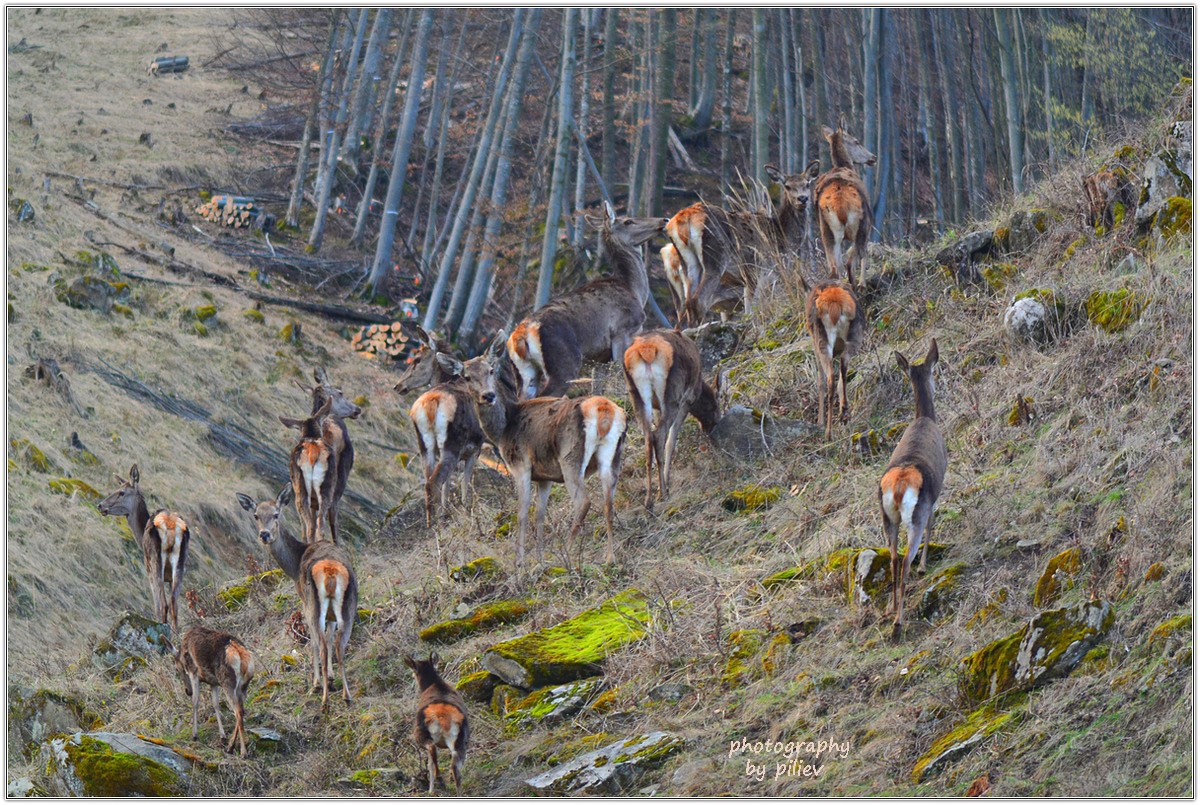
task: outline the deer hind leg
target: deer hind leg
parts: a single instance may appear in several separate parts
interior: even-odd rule
[[[926,572],[927,551],[932,538],[935,518],[931,508],[921,543],[921,550],[920,561],[918,567],[918,574],[923,576]]]
[[[336,657],[340,672],[342,686],[343,698],[348,704],[352,700],[346,675],[346,670],[344,657],[347,640],[340,625],[335,643]]]
[[[464,757],[458,749],[452,747],[450,751],[452,759],[451,770],[455,784],[456,796],[461,796],[461,775]]]
[[[529,519],[529,508],[531,493],[531,468],[522,466],[522,467],[511,467],[518,498],[518,512],[517,561],[518,567],[522,566],[524,562],[526,537]],[[534,536],[540,547],[541,540],[539,534]]]
[[[839,360],[840,372],[840,418],[842,423],[849,422],[849,409],[847,393],[847,356],[844,352]]]
[[[828,384],[832,382],[832,366],[827,366],[821,346],[818,342],[815,346],[817,354],[818,382],[818,404],[819,408],[818,419],[818,426],[826,425],[826,405],[828,396],[827,389]],[[827,430],[826,439],[831,435]]]
[[[590,501],[584,484],[581,478],[568,469],[563,474],[564,480],[567,490],[572,512],[571,524],[567,542],[569,552],[571,543],[579,533],[590,507]],[[581,564],[581,554],[576,560],[577,565]],[[582,539],[578,548],[582,549]]]
[[[436,784],[440,779],[440,775],[437,763],[437,753],[435,745],[432,742],[426,745],[428,757],[429,791],[430,794],[434,793]]]
[[[200,692],[199,687],[199,675],[188,674],[191,687],[192,713],[192,737],[194,741],[198,735],[198,713]]]
[[[216,720],[217,720],[220,738],[225,739],[226,735],[220,714],[220,697],[222,690],[220,686],[214,685],[210,690],[212,703]]]
[[[240,740],[240,753],[241,757],[246,757],[246,750],[244,734],[244,705],[238,697],[238,691],[236,687],[225,689],[227,699],[234,714],[235,720],[234,728],[226,748],[226,752],[232,752],[235,742]],[[244,688],[240,693],[244,696]]]
[[[645,492],[645,506],[648,510],[653,511],[653,476],[655,471],[656,441],[657,433],[651,430],[648,422],[643,421],[643,431],[645,435],[645,451],[646,469]],[[660,490],[662,483],[662,470],[661,463],[658,467]]]
[[[896,611],[897,599],[897,586],[900,572],[901,560],[898,551],[899,523],[891,520],[886,511],[883,511],[881,506],[882,527],[889,552],[892,577],[893,582],[889,607],[886,614],[890,614]]]
[[[465,509],[469,512],[473,511],[475,493],[473,481],[473,471],[479,454],[478,450],[472,450],[463,458],[463,466],[460,491],[462,503]]]
[[[677,444],[678,433],[681,426],[681,420],[677,420],[669,425],[667,429],[665,443],[660,451],[660,482],[659,499],[665,501],[669,495],[672,463]]]

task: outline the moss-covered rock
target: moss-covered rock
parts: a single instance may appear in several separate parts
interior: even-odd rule
[[[1032,600],[1035,606],[1042,608],[1053,604],[1064,591],[1073,588],[1075,578],[1080,571],[1082,554],[1078,546],[1066,550],[1051,558],[1035,586]]]
[[[234,611],[241,608],[250,597],[252,592],[257,588],[273,589],[287,579],[283,571],[277,567],[271,570],[249,576],[242,580],[225,584],[217,593],[217,600],[224,605],[227,610]]]
[[[111,674],[118,673],[125,667],[144,664],[147,658],[155,654],[167,654],[171,649],[169,626],[131,612],[126,612],[114,625],[106,637],[101,640],[92,653],[92,663],[98,668]]]
[[[928,585],[922,595],[917,607],[918,616],[927,620],[937,620],[949,616],[955,602],[962,592],[961,584],[962,576],[967,567],[965,563],[956,563],[942,570],[930,578]]]
[[[378,795],[403,796],[411,793],[412,779],[397,767],[382,767],[376,768],[356,770],[337,780],[336,786],[343,791]]]
[[[1190,237],[1192,229],[1192,199],[1174,196],[1167,199],[1155,217],[1154,222],[1154,229],[1162,241],[1166,242],[1177,237]]]
[[[463,675],[456,685],[456,689],[462,694],[465,699],[482,703],[490,702],[499,679],[486,670],[483,670]]]
[[[1060,296],[1050,289],[1035,288],[1023,291],[1017,294],[1005,312],[1003,319],[1005,331],[1010,338],[1017,342],[1048,343],[1060,332],[1065,321],[1065,304]]]
[[[14,749],[24,757],[31,757],[50,736],[98,728],[102,723],[101,718],[79,699],[69,695],[44,689],[30,690],[10,686],[8,690],[8,721],[10,750]]]
[[[1008,283],[1019,272],[1019,266],[1013,263],[994,263],[983,268],[981,273],[988,285],[996,292],[1002,291]]]
[[[1144,294],[1124,288],[1111,291],[1094,291],[1086,298],[1085,307],[1088,319],[1092,324],[1110,333],[1121,332],[1140,317],[1141,313],[1150,300]]]
[[[914,766],[911,775],[912,782],[917,785],[926,778],[962,756],[1003,728],[1013,726],[1020,717],[1020,709],[1016,705],[1025,698],[1020,696],[1018,701],[1007,702],[1007,707],[1003,708],[997,703],[987,704],[972,712],[965,721],[940,736]]]
[[[52,493],[69,496],[78,495],[89,501],[98,501],[101,497],[100,493],[84,481],[74,478],[63,477],[50,479],[47,484]]]
[[[506,723],[510,728],[527,729],[540,724],[552,724],[574,715],[595,699],[604,688],[604,678],[598,676],[563,685],[545,688],[535,691],[520,701],[510,706],[506,715]]]
[[[450,577],[454,580],[460,582],[470,582],[498,577],[501,573],[500,565],[494,557],[486,556],[474,560],[464,565],[450,569]]]
[[[54,796],[128,797],[133,796],[162,797],[187,795],[187,774],[190,764],[184,757],[167,748],[131,735],[94,732],[55,737],[43,744],[38,764],[46,775],[47,790]]]
[[[1165,565],[1157,562],[1152,564],[1147,570],[1144,579],[1147,582],[1153,582],[1158,581],[1165,577],[1166,573]]]
[[[1034,617],[1015,632],[991,643],[962,660],[960,691],[969,701],[982,702],[1011,690],[1025,690],[1068,674],[1103,637],[1115,619],[1115,612],[1108,602],[1090,601],[1078,607],[1045,611]]]
[[[651,619],[648,602],[640,591],[629,589],[611,598],[599,605],[555,626],[493,646],[482,656],[482,666],[510,684],[529,689],[570,682],[596,674],[607,655],[642,638]]]
[[[574,794],[619,794],[632,788],[646,771],[658,767],[684,747],[684,741],[680,736],[667,732],[650,732],[614,742],[602,748],[581,755],[568,762],[525,781],[533,790],[561,795]]]
[[[1160,648],[1166,645],[1182,632],[1186,632],[1185,638],[1190,640],[1192,635],[1192,615],[1181,615],[1167,620],[1154,627],[1147,639],[1147,644],[1152,648]]]
[[[45,473],[52,471],[55,467],[54,463],[49,459],[41,449],[27,439],[21,438],[12,438],[9,443],[12,455],[20,460],[28,467],[38,472]]]
[[[515,705],[527,696],[529,692],[507,684],[496,684],[493,689],[490,705],[490,709],[495,716],[505,717]]]
[[[853,549],[845,564],[845,588],[848,602],[852,605],[882,604],[891,591],[892,581],[891,556],[889,548],[884,547]],[[930,543],[927,552],[927,563],[936,563],[944,554],[948,548],[946,544]],[[916,569],[919,561],[919,555],[915,559],[909,578],[910,586],[916,577]]]
[[[300,344],[302,337],[302,327],[300,323],[294,321],[290,321],[278,331],[278,338],[286,343],[293,344]]]
[[[771,594],[780,592],[801,581],[814,578],[819,567],[819,563],[808,562],[803,564],[787,568],[767,576],[759,581],[758,588],[750,592],[750,597],[757,601],[762,594]]]
[[[739,687],[762,677],[761,667],[752,661],[766,641],[766,632],[761,629],[744,629],[731,632],[727,639],[726,660],[721,679],[723,684],[731,688]]]
[[[782,492],[781,487],[765,487],[754,484],[749,484],[741,488],[731,491],[722,502],[722,507],[726,510],[732,512],[752,512],[767,508],[781,498]]]
[[[478,607],[465,617],[436,623],[422,630],[419,634],[421,640],[438,643],[451,643],[476,633],[496,626],[519,622],[531,611],[531,604],[527,601],[503,600],[488,603]]]
[[[114,304],[127,300],[130,295],[128,284],[122,281],[110,281],[94,274],[89,273],[76,278],[69,283],[63,278],[55,280],[55,294],[58,301],[77,309],[88,309],[107,314],[112,311]]]
[[[242,314],[244,318],[259,324],[265,324],[265,317],[261,310],[253,308],[244,310]]]

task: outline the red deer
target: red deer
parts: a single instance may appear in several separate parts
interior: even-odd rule
[[[577,376],[584,360],[617,362],[644,323],[649,284],[640,246],[660,232],[667,219],[624,217],[618,220],[612,207],[605,202],[606,217],[598,223],[590,219],[600,230],[603,256],[614,274],[586,283],[551,301],[518,324],[508,341],[508,353],[521,378],[521,400],[538,396],[558,396],[564,393],[569,381]]]
[[[894,635],[898,635],[903,626],[905,586],[911,566],[918,550],[922,553],[918,572],[925,572],[927,547],[932,536],[932,518],[934,506],[942,488],[948,460],[945,441],[935,415],[933,369],[938,360],[937,340],[932,340],[923,362],[911,364],[899,351],[895,353],[896,361],[912,383],[916,404],[916,416],[892,454],[889,464],[879,483],[878,496],[883,526],[890,552],[893,587],[890,612],[895,611]],[[898,551],[899,526],[903,523],[907,534],[907,551],[903,561]]]
[[[407,367],[393,388],[402,395],[421,389],[426,389],[435,384],[451,380],[453,376],[446,373],[436,359],[436,355],[439,351],[448,353],[448,345],[444,344],[435,334],[428,332],[418,325],[416,329],[422,343],[408,358]]]
[[[672,241],[659,250],[663,264],[664,272],[671,291],[676,314],[676,321],[678,326],[685,326],[687,319],[687,304],[691,291],[691,277],[678,250]]]
[[[696,417],[705,433],[710,433],[720,419],[716,393],[703,381],[700,354],[694,342],[679,331],[660,329],[643,333],[636,338],[624,356],[626,382],[640,426],[645,436],[646,470],[646,508],[652,509],[652,476],[657,465],[659,491],[658,500],[665,500],[669,493],[670,471],[680,427],[689,413]]]
[[[436,785],[441,779],[437,761],[437,748],[447,749],[451,756],[451,768],[457,795],[461,795],[461,776],[468,746],[469,726],[465,703],[460,694],[441,677],[436,667],[438,660],[436,653],[432,653],[428,660],[415,660],[410,656],[405,656],[404,661],[412,670],[419,692],[414,735],[417,744],[428,753],[429,793],[433,793]]]
[[[244,733],[244,708],[246,692],[255,672],[254,659],[243,644],[230,634],[195,625],[184,634],[174,661],[186,692],[192,701],[192,739],[196,740],[198,733],[198,713],[201,683],[211,686],[212,700],[221,739],[226,737],[220,714],[220,695],[223,691],[236,720],[226,748],[226,752],[232,752],[235,742],[240,742],[240,753],[243,758],[247,755]]]
[[[356,419],[363,410],[344,396],[342,390],[329,382],[325,369],[318,367],[314,372],[315,386],[310,388],[298,383],[299,387],[312,395],[311,415],[315,416],[328,399],[331,404],[329,410],[321,419],[320,426],[322,440],[329,452],[327,472],[334,479],[328,498],[322,500],[330,531],[331,539],[337,543],[337,521],[340,504],[354,460],[354,450],[344,419]],[[318,539],[322,524],[319,517],[313,525],[312,534],[305,537],[308,542]],[[296,487],[297,506],[302,501],[301,490]]]
[[[773,271],[786,262],[786,255],[802,253],[808,229],[807,214],[820,161],[812,161],[803,173],[784,176],[774,165],[765,165],[766,174],[781,186],[781,200],[776,214],[730,211],[701,201],[680,211],[667,222],[665,230],[685,264],[684,281],[688,290],[687,321],[693,325],[700,325],[705,314],[715,307],[732,305],[741,297],[745,309],[750,310],[750,299],[764,272]]]
[[[865,328],[865,315],[851,285],[828,279],[809,288],[806,300],[806,313],[809,331],[818,365],[819,424],[824,424],[826,440],[832,438],[834,398],[839,386],[839,376],[834,374],[834,361],[839,362],[840,386],[839,411],[842,423],[848,421],[849,411],[847,396],[847,365],[860,346]]]
[[[855,268],[857,264],[860,286],[864,278],[867,243],[873,224],[873,215],[866,186],[856,170],[859,165],[874,166],[877,157],[851,135],[840,127],[835,131],[824,125],[821,130],[830,147],[834,168],[818,177],[813,193],[818,211],[822,239],[831,278],[838,279],[844,267],[850,285],[855,286]]]
[[[156,510],[152,516],[149,512],[139,484],[140,476],[138,465],[131,466],[128,480],[116,476],[120,487],[97,505],[102,515],[126,516],[131,532],[142,547],[144,563],[154,604],[154,617],[158,622],[170,624],[174,633],[178,633],[177,604],[182,577],[186,569],[190,536],[189,526],[179,513],[165,509]]]
[[[446,356],[467,381],[474,396],[480,423],[489,440],[496,445],[516,484],[518,513],[517,564],[523,565],[532,484],[537,482],[535,537],[540,561],[544,515],[552,483],[565,483],[573,510],[569,540],[577,536],[590,505],[584,478],[597,473],[602,481],[607,535],[606,562],[613,563],[613,506],[626,432],[626,417],[620,406],[605,397],[591,396],[578,399],[541,397],[519,402],[517,390],[497,372],[503,356],[505,339],[502,331],[485,354],[461,364]]]
[[[296,539],[283,524],[283,513],[292,496],[292,488],[284,487],[274,501],[267,500],[256,503],[250,496],[239,493],[235,496],[242,508],[254,515],[259,538],[268,546],[278,565],[295,582],[309,636],[312,659],[312,690],[321,684],[323,709],[327,703],[329,680],[333,672],[332,665],[335,657],[340,668],[343,697],[348,703],[351,699],[346,677],[345,650],[350,640],[357,611],[357,580],[349,554],[343,547],[324,540],[307,544]]]

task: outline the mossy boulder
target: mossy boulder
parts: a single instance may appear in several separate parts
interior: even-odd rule
[[[1074,585],[1074,580],[1081,568],[1081,551],[1077,546],[1066,550],[1051,558],[1035,586],[1032,600],[1035,606],[1043,608],[1054,603],[1065,590],[1071,589]]]
[[[230,612],[242,608],[255,588],[260,587],[272,590],[288,578],[280,568],[274,569],[248,576],[244,580],[226,583],[217,593],[216,597]]]
[[[1159,581],[1166,576],[1166,571],[1165,566],[1161,563],[1157,562],[1150,565],[1150,566],[1147,570],[1144,578],[1145,582],[1154,582]]]
[[[8,693],[8,719],[10,754],[15,749],[22,757],[31,757],[50,736],[92,729],[101,725],[101,719],[80,700],[70,695],[44,689],[32,690],[10,686]]]
[[[101,497],[100,493],[84,481],[74,478],[63,477],[50,479],[47,483],[49,488],[52,493],[68,496],[77,495],[89,501],[98,501]]]
[[[960,690],[966,699],[975,702],[982,702],[1012,690],[1027,690],[1048,681],[1069,674],[1090,650],[1101,641],[1115,619],[1115,613],[1110,603],[1101,601],[1090,601],[1077,607],[1052,610],[1043,612],[1031,619],[1015,632],[990,643],[962,660]]]
[[[1138,319],[1150,300],[1142,293],[1123,288],[1110,291],[1095,290],[1086,299],[1085,308],[1088,319],[1091,323],[1109,333],[1121,332]]]
[[[535,691],[509,708],[506,715],[506,724],[512,728],[527,729],[540,724],[552,724],[575,715],[591,702],[603,691],[605,683],[602,677],[598,676],[563,685],[545,688]]]
[[[144,664],[148,658],[155,654],[165,654],[171,651],[169,626],[154,621],[136,613],[126,612],[116,623],[105,638],[101,640],[94,650],[91,658],[94,666],[111,674],[120,674],[125,668]]]
[[[1040,344],[1049,343],[1060,332],[1065,321],[1065,305],[1061,297],[1052,290],[1046,289],[1034,288],[1016,294],[1012,302],[1006,310],[1003,319],[1005,333],[1013,340],[1019,343],[1028,342]]]
[[[714,446],[729,457],[744,461],[754,460],[785,449],[788,444],[796,439],[813,433],[819,430],[814,424],[781,417],[776,417],[742,405],[734,405],[727,410],[709,435]]]
[[[700,353],[702,366],[706,373],[712,370],[721,361],[735,353],[745,332],[745,325],[731,322],[710,322],[701,326],[683,331],[696,343]]]
[[[1139,226],[1148,226],[1172,198],[1191,198],[1191,170],[1192,156],[1189,142],[1186,148],[1167,148],[1148,158],[1144,165],[1135,216],[1135,220]]]
[[[848,602],[852,605],[882,604],[891,591],[892,583],[891,554],[887,547],[872,547],[874,548],[852,549],[845,564],[845,587]],[[927,563],[936,563],[944,554],[948,548],[946,544],[930,543],[927,552]],[[909,577],[910,588],[917,576],[917,567],[920,561],[919,554],[915,559]]]
[[[608,654],[642,639],[652,618],[646,598],[637,589],[629,589],[607,600],[598,606],[552,627],[492,646],[482,657],[482,666],[511,685],[531,689],[573,681],[595,675]]]
[[[993,241],[998,251],[1012,253],[1023,253],[1029,251],[1048,230],[1055,219],[1057,215],[1048,209],[1034,208],[1033,209],[1016,211],[1005,224],[993,232]],[[998,236],[1002,231],[1007,237]]]
[[[1160,240],[1166,242],[1178,237],[1190,237],[1192,230],[1192,199],[1174,195],[1166,201],[1155,217],[1153,227]]]
[[[410,794],[412,779],[397,767],[382,767],[357,770],[339,779],[336,784],[339,789],[349,792],[354,792],[367,794],[399,796]]]
[[[1192,640],[1192,615],[1181,615],[1167,620],[1161,623],[1154,628],[1147,639],[1147,645],[1154,649],[1168,646],[1171,642],[1180,639],[1188,641]]]
[[[436,623],[422,630],[419,634],[421,640],[438,643],[451,643],[492,627],[519,622],[531,611],[531,604],[527,601],[503,600],[488,603],[478,607],[465,617]]]
[[[759,581],[758,588],[750,592],[750,598],[757,600],[763,595],[768,595],[780,592],[799,582],[814,578],[819,567],[819,563],[808,562],[803,564],[787,568],[767,576]]]
[[[501,573],[500,565],[494,557],[486,556],[474,560],[464,565],[450,569],[450,577],[454,580],[460,582],[470,582],[498,577]]]
[[[981,274],[992,290],[998,292],[1003,291],[1008,282],[1019,272],[1019,266],[1013,263],[994,263],[983,268]]]
[[[525,780],[526,784],[536,791],[559,795],[576,794],[620,794],[631,789],[646,771],[659,767],[669,758],[684,748],[684,739],[670,732],[655,731],[631,737],[583,754],[544,773]]]
[[[129,296],[129,288],[125,282],[112,282],[92,274],[85,274],[68,283],[61,279],[55,282],[56,299],[72,308],[93,310],[106,314],[112,312],[114,304],[125,301]]]
[[[912,783],[919,784],[926,778],[962,756],[1002,729],[1015,725],[1021,714],[1015,702],[1007,702],[1007,708],[1001,708],[998,703],[986,704],[970,714],[965,721],[940,736],[914,766],[911,775]]]
[[[917,607],[918,616],[927,620],[936,620],[946,617],[951,613],[954,604],[962,592],[961,583],[963,574],[967,567],[965,563],[956,563],[942,570],[930,578]]]
[[[22,460],[25,465],[34,470],[43,473],[49,472],[56,468],[54,464],[37,445],[26,439],[20,438],[11,438],[10,443],[11,455]]]
[[[191,764],[184,757],[168,748],[132,735],[101,732],[91,732],[53,738],[42,745],[37,765],[45,771],[47,791],[53,796],[129,797],[134,796],[157,797],[183,796],[187,794],[187,774]]]
[[[779,500],[783,494],[780,487],[765,487],[755,484],[748,484],[732,491],[722,500],[722,507],[728,512],[752,512],[767,508]]]
[[[528,695],[528,691],[506,684],[496,684],[493,689],[490,705],[490,708],[494,715],[502,717],[506,716],[514,706]]]
[[[490,702],[496,685],[501,681],[489,672],[485,670],[467,674],[461,677],[455,687],[465,699],[482,703]]]
[[[721,679],[723,684],[732,688],[754,681],[762,676],[761,669],[753,661],[766,640],[766,632],[761,629],[744,629],[731,632],[727,640],[726,662]]]

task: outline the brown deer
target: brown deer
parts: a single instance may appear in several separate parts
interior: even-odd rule
[[[449,345],[444,343],[435,333],[430,333],[418,325],[416,329],[421,342],[420,346],[411,353],[407,361],[407,367],[394,387],[395,391],[403,395],[422,389],[427,389],[433,385],[453,379],[452,375],[447,374],[436,359],[437,352],[449,352]]]
[[[115,478],[121,486],[97,505],[101,515],[126,516],[131,531],[143,550],[144,564],[154,604],[154,617],[158,622],[170,624],[174,633],[178,634],[177,603],[182,579],[187,563],[190,534],[188,524],[178,512],[165,509],[156,510],[153,515],[149,514],[140,485],[139,467],[135,464],[130,468],[129,479]]]
[[[334,481],[329,495],[323,502],[332,540],[337,543],[337,523],[340,504],[354,460],[354,449],[344,419],[356,419],[361,413],[361,407],[346,398],[341,389],[330,382],[323,366],[314,370],[315,386],[311,388],[297,382],[300,388],[311,394],[312,400],[311,415],[315,416],[326,402],[330,401],[330,407],[320,422],[321,438],[329,452],[327,471]],[[319,517],[315,522],[312,535],[306,534],[306,540],[311,541],[318,539],[322,523]],[[302,499],[298,487],[295,491],[299,506]]]
[[[488,439],[496,445],[516,485],[518,513],[517,562],[523,565],[532,483],[537,483],[535,537],[540,561],[545,510],[553,483],[565,483],[573,510],[569,540],[577,536],[591,504],[584,485],[587,475],[599,474],[603,489],[607,535],[606,562],[614,562],[613,509],[616,484],[619,475],[626,430],[626,416],[617,403],[597,395],[576,399],[541,397],[520,402],[515,384],[504,382],[502,363],[505,339],[501,331],[486,353],[463,364],[446,357],[467,382],[473,393],[481,426]]]
[[[223,691],[235,718],[234,728],[226,747],[226,752],[232,752],[235,742],[240,741],[240,756],[245,757],[247,753],[244,732],[244,706],[247,689],[254,675],[255,667],[252,655],[240,641],[228,633],[213,630],[200,625],[194,625],[183,635],[178,652],[174,655],[174,662],[186,692],[192,702],[192,739],[196,740],[198,733],[198,713],[201,683],[211,686],[212,700],[221,739],[226,737],[220,714],[220,695]]]
[[[626,382],[639,424],[645,436],[646,470],[646,489],[645,504],[648,510],[653,506],[652,477],[657,465],[659,493],[658,500],[665,500],[669,493],[670,471],[680,427],[689,413],[696,417],[705,433],[711,433],[720,418],[716,392],[703,381],[700,353],[694,342],[679,331],[660,329],[643,333],[636,338],[624,356]]]
[[[345,548],[325,540],[307,544],[296,539],[283,524],[283,511],[292,498],[292,488],[284,486],[275,500],[257,502],[242,493],[235,495],[242,508],[253,514],[259,537],[269,549],[279,566],[295,583],[302,605],[303,616],[309,632],[312,661],[312,691],[320,684],[322,691],[322,708],[327,706],[329,680],[333,672],[332,664],[335,657],[340,668],[343,697],[347,703],[351,698],[346,677],[345,650],[350,640],[357,611],[357,580],[349,554]]]
[[[876,162],[876,156],[840,126],[836,131],[822,125],[822,132],[830,147],[834,168],[818,177],[813,193],[818,211],[822,240],[831,278],[839,278],[844,267],[850,285],[855,286],[855,266],[857,266],[860,286],[864,278],[867,243],[873,224],[873,213],[865,184],[857,172],[858,165],[873,166]]]
[[[416,660],[406,655],[404,661],[412,670],[419,692],[414,733],[416,743],[428,753],[429,793],[434,793],[435,785],[441,780],[437,759],[437,750],[441,748],[450,752],[452,773],[457,795],[461,795],[461,777],[468,746],[469,726],[465,702],[460,694],[442,678],[437,669],[438,655],[432,652],[428,660]]]
[[[849,359],[857,353],[865,331],[865,315],[851,285],[828,279],[809,288],[806,300],[806,316],[818,367],[819,424],[824,424],[826,440],[832,438],[834,398],[839,386],[839,375],[834,374],[834,361],[839,363],[840,385],[839,412],[842,423],[848,421],[849,411],[847,396],[847,366]]]
[[[763,167],[770,179],[781,185],[781,200],[775,214],[726,210],[705,202],[694,204],[680,211],[667,222],[665,229],[685,265],[684,279],[687,289],[687,323],[700,325],[706,312],[716,307],[732,305],[741,297],[744,309],[749,310],[751,297],[764,271],[770,271],[787,262],[786,255],[802,253],[808,229],[807,217],[813,183],[819,169],[819,161],[812,161],[801,174],[784,175],[774,164]]]
[[[878,496],[883,526],[890,552],[893,587],[890,612],[895,611],[893,634],[898,636],[903,627],[905,586],[911,566],[918,550],[922,553],[918,572],[925,572],[927,550],[933,528],[932,518],[934,506],[942,488],[947,465],[947,450],[934,408],[934,384],[932,371],[938,360],[938,347],[934,338],[923,361],[911,364],[900,352],[894,353],[897,363],[910,379],[916,402],[916,416],[892,454],[889,464],[879,483]],[[903,523],[907,534],[907,552],[902,561],[898,551],[899,526]]]
[[[569,381],[577,376],[584,360],[601,362],[618,361],[644,323],[649,284],[640,246],[660,232],[667,219],[625,217],[618,219],[610,205],[605,201],[605,217],[599,222],[589,219],[600,231],[603,254],[613,275],[590,281],[554,299],[518,324],[507,342],[508,353],[521,378],[521,400],[539,396],[558,396],[564,393]]]
[[[690,296],[692,278],[678,250],[673,242],[668,242],[660,251],[664,272],[670,288],[675,309],[677,326],[686,326],[687,318],[687,301]]]

